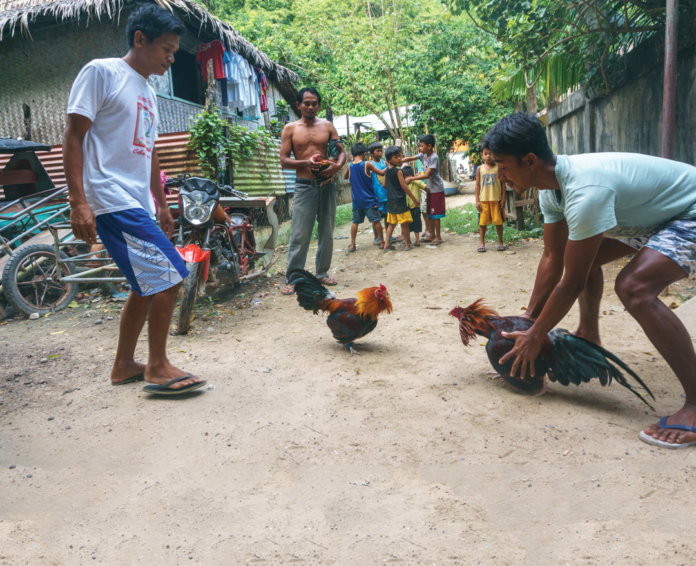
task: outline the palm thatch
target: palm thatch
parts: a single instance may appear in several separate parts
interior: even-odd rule
[[[3,38],[3,32],[9,33],[12,38],[16,32],[23,32],[30,36],[29,27],[39,17],[54,17],[59,23],[86,17],[88,21],[93,18],[100,19],[104,17],[111,19],[119,19],[121,11],[128,2],[124,0],[0,0],[0,42]],[[274,62],[262,51],[255,47],[232,27],[216,18],[201,6],[190,0],[153,0],[162,7],[176,14],[184,20],[198,27],[199,31],[205,31],[220,38],[226,47],[246,58],[251,64],[264,70],[274,82],[295,81],[299,79],[296,73]]]

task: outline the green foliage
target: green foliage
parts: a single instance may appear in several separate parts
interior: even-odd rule
[[[200,162],[201,170],[204,176],[215,181],[219,181],[221,165],[225,159],[231,159],[233,165],[240,160],[251,158],[254,150],[259,148],[262,143],[265,148],[275,143],[272,134],[263,128],[251,131],[235,123],[230,123],[223,119],[214,105],[210,109],[206,108],[195,117],[190,132],[188,147],[194,151]],[[225,134],[225,128],[228,128],[228,135]]]
[[[513,111],[512,103],[495,101],[490,90],[495,74],[495,58],[493,54],[493,40],[464,18],[458,17],[449,17],[440,22],[429,37],[422,56],[414,71],[414,80],[409,89],[409,100],[418,106],[414,113],[423,130],[426,124],[430,133],[436,134],[441,151],[446,150],[454,140],[469,141],[472,149],[494,124],[497,120]]]
[[[499,40],[496,50],[502,65],[502,75],[510,80],[517,71],[528,74],[525,84],[517,75],[517,86],[499,87],[501,94],[520,97],[520,85],[536,88],[539,93],[548,96],[562,94],[579,85],[608,89],[608,69],[620,69],[624,62],[623,55],[664,28],[664,2],[645,2],[638,0],[451,0],[451,9],[467,13],[486,33]],[[694,21],[696,0],[681,0],[680,5],[680,21]],[[547,75],[542,75],[545,67]]]
[[[441,227],[449,229],[460,235],[466,234],[479,233],[478,216],[478,212],[473,204],[468,204],[461,207],[453,208],[447,210],[447,216],[441,220]],[[532,222],[530,218],[523,231],[519,231],[507,223],[504,225],[503,238],[504,243],[513,243],[525,239],[537,239],[543,237],[543,224],[537,229],[536,224]],[[486,235],[486,241],[497,241],[497,234],[496,229],[492,226],[488,228]]]

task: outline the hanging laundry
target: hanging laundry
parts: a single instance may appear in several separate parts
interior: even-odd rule
[[[260,88],[260,106],[261,112],[265,112],[268,110],[267,101],[267,97],[266,93],[268,89],[268,83],[265,75],[261,69],[254,68]]]
[[[223,57],[226,51],[222,41],[216,40],[209,43],[203,43],[198,46],[196,55],[196,59],[200,62],[202,71],[203,78],[207,83],[207,62],[212,59],[213,63],[214,79],[226,79],[223,63]]]

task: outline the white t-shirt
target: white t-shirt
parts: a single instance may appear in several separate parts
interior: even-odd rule
[[[696,167],[683,163],[642,154],[620,153],[597,153],[567,156],[558,155],[555,170],[560,190],[541,190],[539,200],[545,223],[556,223],[566,218],[569,231],[569,239],[575,241],[586,239],[601,233],[610,238],[631,238],[649,235],[657,228],[674,219],[696,219]]]
[[[153,217],[156,213],[150,190],[152,153],[157,135],[157,116],[156,95],[144,77],[119,58],[94,59],[81,70],[71,89],[67,113],[83,115],[93,121],[83,141],[84,163],[83,178],[86,201],[96,215],[141,207]]]

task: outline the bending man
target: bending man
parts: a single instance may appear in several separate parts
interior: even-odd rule
[[[633,258],[615,279],[616,294],[681,381],[687,400],[681,410],[642,431],[639,437],[646,442],[664,447],[678,448],[696,444],[696,354],[687,330],[675,314],[657,298],[659,293],[670,284],[696,274],[696,168],[686,164],[645,155],[622,153],[587,154],[570,156],[554,155],[538,118],[515,113],[499,121],[486,136],[502,179],[519,194],[532,187],[540,188],[540,205],[544,215],[544,248],[527,314],[536,321],[528,331],[508,334],[517,341],[515,346],[500,362],[518,356],[510,374],[534,375],[533,361],[540,351],[543,337],[563,319],[578,298],[580,307],[580,322],[576,334],[596,343],[600,343],[598,316],[603,289],[602,265],[631,254]]]

